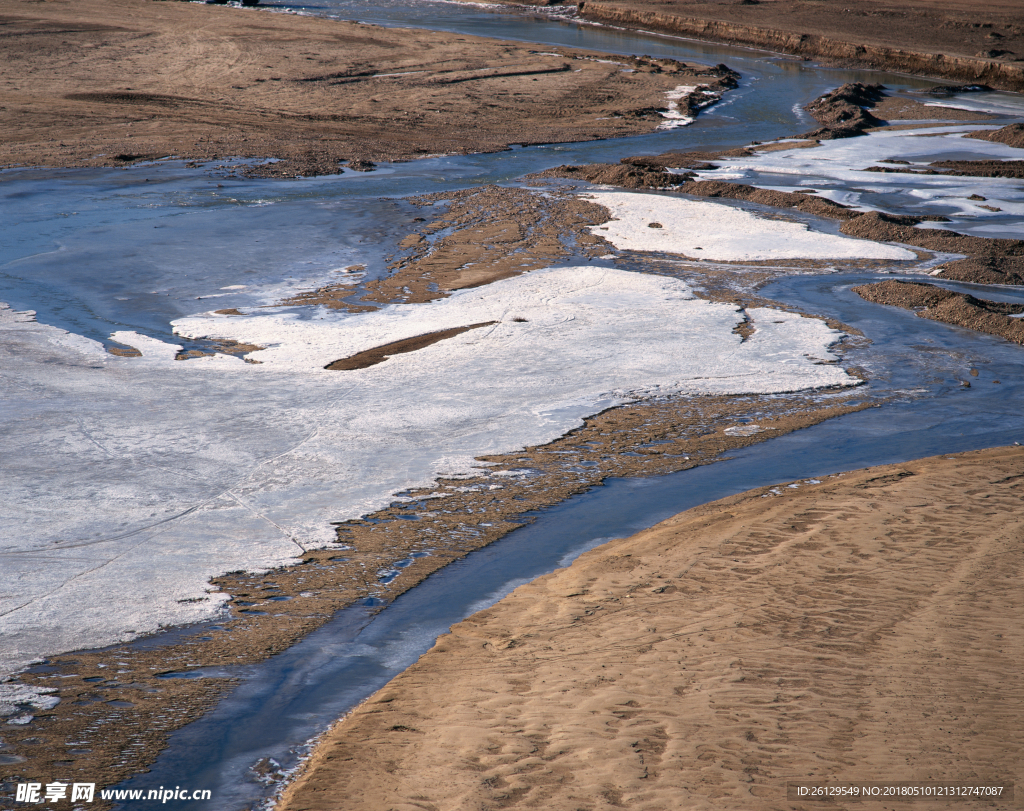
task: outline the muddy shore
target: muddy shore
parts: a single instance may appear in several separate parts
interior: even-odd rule
[[[855,781],[965,781],[977,784],[1011,780],[1022,759],[1022,627],[1020,486],[1024,476],[1024,449],[1009,447],[915,461],[756,490],[690,510],[637,535],[609,542],[460,623],[420,660],[331,729],[279,807],[285,811],[534,807],[556,810],[631,808],[760,809],[816,807],[787,800],[787,780],[837,784]],[[994,800],[984,807],[1019,808],[1014,800]]]
[[[540,49],[500,40],[216,6],[146,0],[83,0],[73,3],[39,3],[28,0],[0,0],[0,31],[4,44],[0,81],[4,94],[0,144],[0,166],[122,166],[167,157],[204,161],[237,157],[280,162],[249,168],[251,174],[274,176],[333,174],[345,166],[366,171],[377,161],[409,160],[427,155],[501,151],[511,144],[573,142],[649,133],[665,122],[666,93],[681,85],[724,89],[735,82],[731,71],[650,58],[614,57],[569,49]]]
[[[766,49],[845,67],[857,66],[920,75],[966,83],[982,83],[998,89],[1024,91],[1024,12],[1015,0],[995,0],[980,5],[970,0],[907,0],[896,5],[880,0],[844,0],[840,3],[805,0],[745,0],[729,3],[686,0],[584,0],[579,3],[579,17],[594,22]]]
[[[168,673],[257,663],[278,653],[330,620],[338,610],[365,599],[382,606],[449,563],[495,541],[531,519],[524,516],[597,486],[607,476],[654,476],[712,463],[727,453],[871,405],[871,399],[857,392],[811,392],[788,395],[675,398],[614,409],[587,420],[585,426],[550,444],[507,455],[481,458],[492,465],[485,475],[455,480],[438,479],[432,487],[403,494],[412,499],[338,526],[338,547],[306,552],[295,565],[260,573],[235,572],[212,580],[212,585],[230,596],[227,613],[191,635],[160,646],[127,644],[49,657],[44,664],[19,675],[17,683],[34,688],[59,687],[60,704],[34,713],[31,724],[4,727],[4,752],[26,760],[4,768],[0,782],[86,780],[110,787],[145,769],[165,746],[170,733],[206,713],[235,683],[231,677],[165,678]],[[383,583],[381,573],[402,562],[401,577]],[[442,510],[430,500],[439,488],[449,492]],[[760,431],[736,433],[735,428],[756,420]]]

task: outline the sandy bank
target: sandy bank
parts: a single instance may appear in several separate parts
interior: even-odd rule
[[[879,467],[812,481],[755,490],[683,513],[649,530],[591,551],[570,566],[520,588],[501,602],[455,626],[420,661],[337,725],[322,742],[305,774],[286,793],[282,809],[628,808],[763,809],[801,806],[786,802],[786,780],[1010,780],[1024,757],[1023,593],[1020,589],[1024,449],[1009,447]],[[1011,800],[986,807],[1020,807]]]
[[[579,3],[580,17],[591,21],[767,49],[845,66],[859,66],[967,82],[983,83],[998,89],[1024,90],[1024,15],[1015,0],[993,0],[980,5],[970,0],[908,0],[895,6],[883,0],[845,0],[841,3],[810,2],[806,0],[768,0],[727,3],[692,0],[585,0]]]
[[[665,123],[669,92],[681,86],[722,88],[733,81],[725,71],[666,60],[609,57],[568,49],[534,49],[526,45],[455,34],[389,28],[264,11],[145,0],[82,0],[73,4],[0,0],[0,30],[4,44],[0,83],[4,90],[4,115],[0,130],[0,164],[59,166],[122,165],[168,156],[208,161],[234,156],[284,159],[261,172],[270,175],[335,173],[344,161],[363,169],[372,161],[409,159],[430,154],[498,151],[513,143],[573,142],[646,133]]]

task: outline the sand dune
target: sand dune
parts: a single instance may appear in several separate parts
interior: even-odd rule
[[[607,809],[757,809],[802,807],[786,800],[786,781],[993,780],[1012,777],[1024,760],[1023,592],[1020,586],[1024,540],[1024,448],[1008,447],[863,470],[813,482],[756,490],[683,513],[643,533],[590,551],[572,565],[518,589],[505,600],[453,627],[418,663],[342,721],[323,739],[306,772],[285,794],[283,809]],[[1021,801],[1003,800],[986,807],[1019,808]]]

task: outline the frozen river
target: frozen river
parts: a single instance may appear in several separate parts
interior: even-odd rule
[[[220,603],[204,589],[209,576],[232,569],[284,565],[304,549],[330,543],[331,523],[366,514],[439,475],[471,472],[474,458],[552,440],[608,406],[653,394],[779,392],[856,382],[828,360],[835,334],[818,321],[763,313],[758,340],[739,345],[735,308],[696,300],[683,282],[620,269],[612,259],[531,274],[426,305],[393,306],[369,315],[272,307],[286,297],[346,278],[345,269],[360,266],[357,283],[383,276],[386,258],[423,212],[401,198],[488,183],[514,184],[521,175],[562,163],[608,161],[627,155],[739,145],[810,129],[802,104],[845,81],[870,80],[908,91],[933,83],[871,72],[824,69],[784,57],[442,3],[326,3],[237,13],[309,13],[608,51],[726,64],[742,73],[741,86],[687,127],[627,140],[522,148],[496,154],[431,159],[331,177],[278,180],[239,180],[226,162],[194,170],[172,162],[115,170],[8,170],[0,174],[0,303],[0,434],[4,463],[0,558],[6,578],[0,601],[0,667],[8,674],[47,654],[116,642],[165,625],[210,618]],[[879,276],[837,266],[832,274],[789,276],[761,293],[861,330],[873,343],[848,352],[842,363],[866,369],[881,406],[745,449],[731,461],[654,480],[617,481],[546,512],[538,522],[428,579],[371,620],[354,608],[282,656],[243,672],[244,686],[206,719],[177,733],[145,785],[184,779],[215,790],[225,809],[244,808],[267,789],[244,779],[246,768],[264,756],[292,765],[304,741],[416,658],[452,622],[598,542],[643,528],[686,507],[759,485],[917,457],[1024,441],[1024,357],[1016,346],[864,302],[848,288]],[[884,155],[920,160],[1015,157],[1010,147],[958,137],[974,125],[919,135],[892,133],[726,163],[717,177],[785,189],[813,186],[832,200],[899,213],[944,214],[953,228],[990,237],[1024,232],[1024,195],[1019,181],[868,174],[862,166]],[[431,354],[426,349],[342,380],[322,367],[334,358],[428,330],[496,321]],[[258,365],[223,356],[174,363],[179,350],[202,346],[216,309],[254,311],[233,336],[266,347]],[[974,93],[966,103],[1024,118],[1020,96]],[[972,194],[999,202],[1000,213],[982,210],[966,201]],[[810,233],[836,239],[834,224],[813,221]],[[109,346],[138,348],[139,358],[110,356]],[[993,299],[1024,301],[1016,289],[1000,289]],[[970,369],[981,370],[970,390],[960,385]],[[658,354],[641,352],[657,331]]]

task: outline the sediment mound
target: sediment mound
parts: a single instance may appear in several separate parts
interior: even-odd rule
[[[860,135],[868,128],[883,126],[884,122],[870,113],[867,108],[872,107],[886,96],[884,86],[879,84],[866,85],[857,82],[846,84],[816,99],[803,108],[824,126],[798,137],[823,140],[852,137]]]
[[[1024,344],[1024,321],[1010,316],[1024,313],[1024,305],[1011,304],[978,299],[970,295],[958,293],[930,284],[889,280],[877,283],[851,288],[867,301],[899,307],[916,312],[921,317],[998,336],[1019,344]]]
[[[630,189],[658,189],[678,186],[694,175],[692,173],[678,174],[625,164],[613,164],[597,163],[577,166],[565,165],[552,168],[531,176],[535,178],[562,178],[582,180],[591,183],[609,185]]]
[[[941,271],[938,275],[946,279],[983,284],[1004,284],[1019,285],[1024,284],[1024,257],[991,255],[987,256],[972,257],[947,263],[941,266]]]
[[[968,133],[966,137],[992,141],[1001,143],[1018,148],[1024,148],[1024,123],[1014,123],[997,130],[984,130]]]
[[[975,92],[990,92],[993,88],[983,84],[969,84],[967,85],[936,85],[923,91],[926,95],[941,97],[948,97],[962,93]]]

